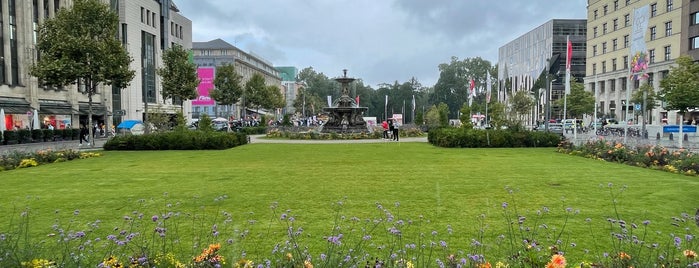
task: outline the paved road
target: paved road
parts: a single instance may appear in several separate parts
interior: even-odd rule
[[[396,141],[387,140],[379,139],[371,139],[331,140],[301,140],[279,139],[268,139],[263,137],[266,135],[250,135],[250,143],[279,143],[302,144],[321,144],[344,143],[385,143],[396,142]],[[398,142],[427,142],[427,137],[402,137]]]

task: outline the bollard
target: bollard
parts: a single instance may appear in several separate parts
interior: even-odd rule
[[[683,139],[683,141],[688,141],[688,134],[684,134]]]
[[[661,138],[661,136],[659,132],[657,132],[656,135],[656,140],[660,140]]]
[[[670,133],[669,136],[669,140],[672,140],[670,141],[674,140],[673,137],[673,133]]]

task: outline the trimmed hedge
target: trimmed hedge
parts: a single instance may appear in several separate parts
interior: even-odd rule
[[[431,129],[428,133],[428,142],[436,146],[443,147],[466,148],[502,148],[525,147],[557,147],[559,143],[563,140],[562,136],[556,133],[521,130],[523,131],[505,130],[489,130],[445,127],[447,128],[443,128]]]
[[[104,145],[104,150],[218,150],[231,148],[248,143],[247,135],[242,133],[210,132],[183,130],[169,132],[155,133],[140,135],[121,135],[110,139]]]

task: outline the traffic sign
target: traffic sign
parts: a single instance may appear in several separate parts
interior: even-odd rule
[[[634,108],[636,111],[640,111],[641,109],[641,104],[638,104],[638,103],[634,105]]]
[[[124,116],[125,114],[125,110],[116,110],[112,113],[116,116]]]

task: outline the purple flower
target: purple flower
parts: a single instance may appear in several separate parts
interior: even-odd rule
[[[79,215],[80,211],[81,210],[76,210],[78,209],[74,210],[74,214],[73,212],[74,215]]]
[[[675,237],[674,240],[674,245],[679,248],[682,241],[681,242],[681,238],[677,237]]]
[[[447,247],[447,243],[445,241],[441,240],[440,243],[441,246],[443,247]]]
[[[282,215],[281,213],[281,220],[285,220],[287,218],[287,214],[283,213]]]
[[[647,226],[648,224],[649,226],[650,222],[649,220],[644,220],[642,223],[642,224]]]
[[[327,257],[327,255],[323,253],[320,254],[320,259],[323,261],[325,261]]]
[[[507,202],[503,202],[502,204],[502,208],[507,208],[508,207],[508,203]]]
[[[159,217],[157,215],[153,215],[155,216],[152,216],[152,221],[154,222],[158,221]]]

